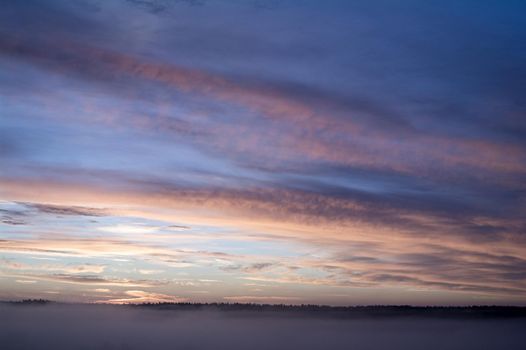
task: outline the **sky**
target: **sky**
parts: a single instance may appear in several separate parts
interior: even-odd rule
[[[145,0],[29,0],[4,2],[0,10],[0,300],[35,298],[87,303],[196,302],[316,303],[334,305],[387,304],[444,305],[499,304],[526,305],[526,3],[522,1],[439,1]]]

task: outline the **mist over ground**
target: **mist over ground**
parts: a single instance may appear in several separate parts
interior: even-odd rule
[[[126,306],[49,304],[41,305],[6,304],[0,304],[0,348],[5,350],[16,349],[243,349],[468,349],[523,349],[526,342],[526,317],[447,317],[405,316],[382,317],[362,315],[358,317],[347,318],[305,313],[243,311],[237,312],[208,309],[200,310],[164,310]]]

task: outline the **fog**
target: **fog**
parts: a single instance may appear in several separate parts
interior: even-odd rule
[[[364,317],[345,319],[294,314],[250,311],[245,312],[160,310],[122,306],[98,305],[64,305],[60,304],[30,305],[1,304],[0,309],[0,348],[5,350],[18,349],[235,349],[442,349],[523,349],[526,342],[526,318],[477,318],[471,319],[419,317]]]

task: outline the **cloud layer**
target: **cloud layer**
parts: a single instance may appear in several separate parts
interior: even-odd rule
[[[6,5],[0,14],[0,118],[0,298],[36,296],[41,289],[61,300],[123,302],[127,300],[235,300],[313,302],[336,304],[394,302],[435,303],[524,303],[526,299],[526,151],[525,94],[521,84],[526,78],[525,31],[519,3],[431,2],[327,2],[258,1],[252,2],[202,1],[84,1],[75,3],[59,0]]]

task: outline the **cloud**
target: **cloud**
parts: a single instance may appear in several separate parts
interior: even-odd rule
[[[164,272],[163,270],[159,270],[143,269],[139,269],[138,271],[140,274],[147,275],[159,274]]]
[[[106,265],[94,264],[40,264],[36,265],[24,263],[19,262],[13,259],[8,259],[4,258],[0,260],[2,265],[10,269],[22,270],[29,271],[58,271],[71,274],[75,274],[90,273],[99,274],[105,271]]]
[[[171,225],[165,228],[170,231],[184,231],[192,229],[190,228],[192,227],[181,225]]]
[[[376,169],[393,169],[399,172],[412,174],[426,171],[426,176],[434,176],[434,168],[438,165],[455,173],[461,171],[473,177],[477,174],[469,171],[474,168],[484,172],[524,173],[523,160],[525,156],[524,149],[516,144],[433,134],[425,134],[425,130],[418,130],[402,120],[383,126],[382,122],[391,119],[385,117],[381,107],[359,100],[355,104],[352,97],[344,97],[345,104],[338,99],[332,100],[334,95],[288,85],[266,84],[262,82],[238,81],[229,77],[172,64],[150,62],[127,54],[79,44],[74,42],[55,44],[42,42],[37,45],[30,45],[22,40],[11,40],[7,37],[0,45],[5,55],[24,58],[59,73],[70,71],[80,78],[101,83],[108,82],[110,76],[115,80],[139,79],[139,83],[155,83],[169,86],[184,94],[195,94],[255,112],[258,118],[239,128],[231,123],[216,123],[211,117],[199,129],[209,129],[215,137],[197,138],[193,141],[206,148],[221,151],[222,155],[245,160],[246,156],[255,154],[269,162],[272,158],[267,151],[261,153],[263,143],[272,134],[275,143],[264,148],[277,147],[283,156],[281,160],[289,161],[299,157],[311,160]],[[139,125],[158,128],[157,124],[144,117]],[[267,123],[265,128],[253,130],[251,124]],[[302,130],[293,128],[294,123],[302,123]],[[350,114],[355,117],[349,119],[341,116]],[[248,131],[251,137],[243,137]]]
[[[9,191],[9,198],[18,199],[26,199],[34,197],[29,190],[32,186],[49,189],[40,191],[39,198],[57,198],[59,192],[63,201],[75,194],[77,199],[103,201],[106,206],[132,204],[139,206],[146,201],[154,207],[165,210],[190,209],[195,210],[192,219],[184,218],[185,222],[200,224],[195,218],[204,209],[220,214],[234,225],[252,226],[256,228],[260,225],[281,227],[276,233],[285,234],[284,226],[300,226],[306,236],[316,225],[323,225],[327,235],[338,227],[348,229],[359,227],[363,231],[374,235],[383,232],[380,228],[389,230],[396,229],[400,234],[414,236],[436,236],[451,235],[469,239],[476,236],[480,237],[490,227],[492,234],[487,236],[495,240],[503,239],[518,234],[521,230],[521,220],[517,208],[506,213],[481,212],[480,208],[461,204],[456,207],[446,203],[436,205],[432,196],[427,203],[424,196],[406,197],[370,194],[357,191],[351,191],[335,193],[321,193],[311,190],[257,187],[240,189],[220,188],[191,188],[168,184],[152,184],[146,189],[139,187],[125,191],[109,191],[93,186],[80,185],[76,186],[54,183],[2,180]],[[205,215],[210,223],[228,222],[209,215]]]
[[[145,9],[152,13],[157,14],[166,10],[166,6],[163,1],[155,0],[125,0],[129,3],[134,5]]]
[[[157,231],[158,227],[155,227],[143,225],[125,225],[119,224],[119,225],[99,227],[97,229],[104,232],[115,233],[142,234],[152,233]]]
[[[191,6],[200,6],[205,4],[207,0],[173,0],[169,1],[161,0],[125,0],[134,6],[145,9],[147,11],[153,14],[158,15],[165,13],[172,9],[174,5],[180,3],[185,4]]]
[[[27,217],[27,213],[21,210],[11,209],[6,209],[0,208],[0,214],[4,214],[0,217],[2,223],[6,225],[19,226],[27,225],[29,223],[26,221]]]
[[[146,242],[136,242],[119,238],[110,238],[106,239],[98,238],[85,239],[46,237],[35,239],[13,240],[0,240],[0,252],[50,256],[63,259],[73,258],[96,259],[107,259],[113,261],[129,262],[133,260],[140,260],[174,268],[185,268],[199,265],[206,266],[212,266],[217,265],[219,260],[229,263],[233,261],[245,259],[244,256],[229,254],[221,252],[185,249],[175,249],[159,243],[153,244]],[[23,270],[33,270],[60,271],[72,274],[89,273],[101,273],[105,271],[107,264],[51,264],[35,265],[23,264],[5,259],[6,266]],[[158,269],[139,269],[144,272],[157,273]],[[131,259],[121,259],[126,256]]]
[[[50,281],[54,281],[63,283],[83,285],[87,285],[127,287],[150,287],[162,285],[165,282],[150,280],[136,280],[113,278],[107,278],[94,275],[61,274],[39,275],[32,275],[28,274],[25,276],[30,276],[35,279]]]
[[[26,206],[37,210],[42,213],[48,214],[63,215],[83,216],[87,216],[98,217],[108,215],[105,209],[84,207],[78,206],[72,206],[70,207],[66,206],[46,204],[34,203],[21,203]]]
[[[257,270],[261,270],[265,269],[274,265],[273,263],[255,263],[250,266],[250,269]]]
[[[37,281],[33,280],[25,280],[20,279],[16,280],[17,283],[26,284],[30,284],[37,283]]]
[[[169,295],[159,293],[155,293],[147,292],[139,290],[130,290],[125,292],[127,297],[115,299],[101,300],[98,303],[121,304],[148,303],[171,302],[183,302],[187,300],[187,299]]]
[[[11,217],[4,216],[3,218],[2,216],[2,221],[1,221],[3,224],[15,226],[23,225],[27,225],[28,224],[24,221],[16,220],[9,218]]]
[[[262,261],[258,254],[231,255],[220,252],[173,249],[115,240],[63,240],[40,239],[34,240],[0,242],[4,244],[0,249],[11,254],[32,251],[34,246],[46,251],[45,246],[64,246],[76,256],[113,258],[122,254],[153,264],[183,269],[195,266],[202,268],[218,268],[214,274],[221,281],[227,276],[240,278],[245,281],[265,282],[262,292],[269,291],[277,285],[299,286],[304,285],[319,288],[396,288],[465,293],[477,293],[481,295],[505,295],[521,298],[526,292],[526,287],[520,273],[526,268],[526,260],[520,255],[522,250],[509,246],[489,242],[484,246],[465,245],[462,249],[457,245],[447,242],[428,244],[418,243],[413,240],[401,241],[388,241],[353,243],[349,241],[324,247],[324,255],[309,254],[295,257],[273,257],[271,261]],[[88,274],[90,272],[105,273],[104,266],[90,265],[41,265],[33,266],[6,259],[3,267],[16,271],[18,279],[44,280],[54,282],[82,285],[119,286],[158,288],[164,285],[178,285],[186,292],[205,282],[199,280],[175,281],[165,278],[165,270],[151,269],[139,269],[138,274],[159,276],[157,280],[130,279]],[[488,249],[494,250],[497,246],[507,254],[488,253]],[[57,271],[62,273],[35,274],[40,271],[50,272]],[[57,255],[62,256],[59,249]]]

